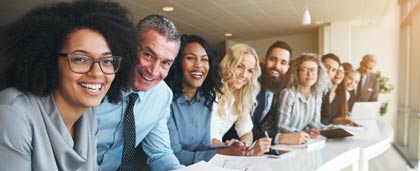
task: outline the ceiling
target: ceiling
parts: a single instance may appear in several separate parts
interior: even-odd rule
[[[173,20],[182,33],[195,34],[202,36],[213,45],[222,44],[226,38],[224,34],[229,32],[233,34],[232,39],[239,39],[243,40],[252,39],[267,38],[274,35],[281,35],[312,31],[316,29],[319,25],[314,23],[318,21],[326,23],[342,21],[353,21],[365,23],[379,23],[390,7],[397,0],[119,0],[119,2],[130,9],[136,22],[141,18],[147,15],[154,14],[162,14]],[[0,3],[0,26],[3,26],[20,17],[28,10],[32,7],[53,0],[2,0]],[[302,24],[303,11],[308,7],[311,15],[313,24],[304,26]],[[171,12],[165,12],[160,9],[165,6],[171,6],[176,9]]]

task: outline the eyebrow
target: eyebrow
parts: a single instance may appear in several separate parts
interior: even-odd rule
[[[144,47],[145,51],[147,51],[151,53],[152,53],[152,55],[156,57],[157,56],[155,51],[149,47],[145,47],[145,49]],[[143,49],[143,48],[142,47],[142,49]]]
[[[74,53],[77,52],[79,53],[90,54],[90,53],[84,50],[76,50],[70,53]],[[105,52],[100,55],[112,55],[112,52]]]

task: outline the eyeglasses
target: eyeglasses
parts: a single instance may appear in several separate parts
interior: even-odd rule
[[[307,74],[309,72],[313,74],[317,73],[318,72],[318,68],[310,68],[302,67],[298,69],[298,71],[304,74]]]
[[[98,58],[94,58],[85,54],[83,54],[79,52],[73,52],[71,53],[58,53],[60,56],[67,57],[69,61],[68,62],[70,67],[73,72],[80,74],[84,74],[90,71],[93,67],[93,63],[98,63],[102,72],[107,75],[115,74],[118,70],[121,62],[122,57],[118,56],[106,56]]]

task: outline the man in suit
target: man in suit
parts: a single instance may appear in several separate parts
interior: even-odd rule
[[[377,101],[378,94],[379,92],[379,88],[378,79],[371,73],[376,64],[376,61],[373,55],[367,54],[369,55],[365,55],[360,63],[360,67],[358,69],[359,74],[360,73],[361,77],[360,81],[356,89],[356,102],[360,102]]]
[[[257,97],[258,104],[252,116],[254,127],[253,129],[254,139],[258,139],[266,135],[263,132],[269,128],[275,127],[275,123],[268,120],[272,117],[268,115],[270,111],[273,106],[273,102],[278,98],[279,94],[285,87],[285,74],[288,70],[292,51],[291,47],[286,43],[282,41],[275,41],[267,50],[266,55],[261,64],[262,74],[259,79],[261,85],[261,89]],[[272,131],[268,131],[270,135],[273,139],[273,144],[279,140],[275,140],[276,134]],[[273,109],[273,113],[276,110]]]

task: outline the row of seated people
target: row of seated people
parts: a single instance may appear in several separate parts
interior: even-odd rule
[[[254,49],[247,44],[236,44],[229,48],[225,56],[217,63],[217,58],[204,39],[195,35],[183,35],[181,41],[181,48],[169,75],[165,80],[174,92],[174,99],[171,105],[171,116],[168,122],[172,147],[176,155],[182,164],[187,165],[212,158],[216,153],[221,154],[242,156],[251,155],[261,155],[268,151],[273,144],[304,144],[311,138],[318,136],[320,129],[329,124],[345,124],[353,126],[360,126],[349,119],[349,103],[354,103],[356,87],[359,83],[361,73],[368,76],[376,60],[370,55],[366,55],[361,62],[361,67],[356,71],[349,67],[345,72],[344,67],[337,56],[333,54],[325,54],[320,60],[313,54],[303,54],[294,60],[290,61],[292,51],[290,46],[282,41],[276,41],[268,49],[266,54],[261,63]],[[229,148],[218,150],[208,150],[210,145],[229,145]],[[248,150],[247,145],[251,144],[254,140],[257,144]],[[377,94],[371,93],[370,100],[376,100]]]
[[[341,84],[345,83],[344,88],[350,91],[349,103],[370,94],[375,98],[375,88],[355,89],[359,76],[355,71],[348,71],[343,81],[340,63],[325,65],[326,71],[334,73],[334,80],[330,81],[319,59],[311,55],[302,55],[291,62],[292,50],[285,42],[276,42],[269,48],[261,63],[255,50],[246,44],[238,44],[230,47],[220,62],[205,40],[198,36],[186,35],[181,37],[173,22],[161,15],[150,15],[139,21],[136,28],[130,18],[130,12],[116,2],[90,1],[58,2],[35,8],[7,28],[7,47],[5,53],[10,62],[0,78],[6,89],[0,91],[0,170],[134,170],[136,164],[152,170],[171,170],[203,160],[208,160],[217,153],[237,156],[261,155],[268,151],[272,144],[301,144],[318,135],[320,130],[325,123],[321,123],[321,115],[326,114],[326,122],[352,124],[342,107],[345,103],[339,100],[339,108],[333,99],[343,99]],[[366,57],[357,72],[368,76],[375,63],[372,57]],[[239,136],[224,141],[222,137],[233,127]],[[320,111],[324,94],[330,99],[325,113]],[[146,159],[144,165],[134,159],[143,154]],[[221,145],[228,145],[226,149],[213,149]],[[364,84],[371,87],[367,77]],[[257,144],[249,148],[255,139]]]

